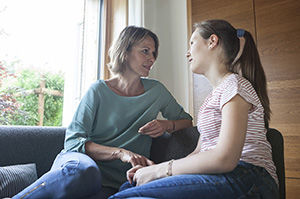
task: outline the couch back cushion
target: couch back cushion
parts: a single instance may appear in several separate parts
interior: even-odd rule
[[[65,133],[66,128],[62,127],[43,127],[21,126],[0,126],[0,166],[7,166],[12,165],[32,163],[36,163],[37,173],[38,177],[39,177],[50,169],[53,162],[57,154],[63,149]]]
[[[182,158],[186,156],[192,152],[196,148],[200,134],[199,133],[196,126],[186,128],[178,131],[171,134],[166,133],[162,136],[154,139],[153,140],[151,148],[150,159],[154,161],[156,163],[158,163],[172,159],[177,159]]]

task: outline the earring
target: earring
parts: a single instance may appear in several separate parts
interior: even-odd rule
[[[212,49],[212,45],[209,45],[208,49],[211,50]]]

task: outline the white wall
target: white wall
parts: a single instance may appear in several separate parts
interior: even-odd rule
[[[144,26],[157,34],[160,40],[159,56],[151,72],[149,77],[160,80],[170,91],[178,102],[180,104],[184,107],[185,111],[189,112],[188,73],[188,62],[185,55],[187,51],[188,38],[187,37],[187,13],[186,0],[144,0]]]

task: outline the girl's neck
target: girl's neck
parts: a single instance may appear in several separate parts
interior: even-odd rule
[[[229,72],[226,68],[215,68],[215,70],[213,69],[207,74],[205,75],[208,79],[209,80],[211,85],[213,88],[214,91],[222,82],[224,80],[231,74],[233,73]]]

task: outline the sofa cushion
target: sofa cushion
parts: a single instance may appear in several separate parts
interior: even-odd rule
[[[154,139],[153,140],[151,148],[150,159],[154,161],[156,163],[158,163],[172,159],[177,159],[182,158],[193,152],[197,145],[199,137],[199,133],[196,126],[186,128],[173,133],[172,134],[166,133],[164,135]]]
[[[29,164],[15,165],[10,166],[0,167],[0,198],[8,197],[12,197],[13,196],[35,181],[37,178],[36,166],[33,162]]]

